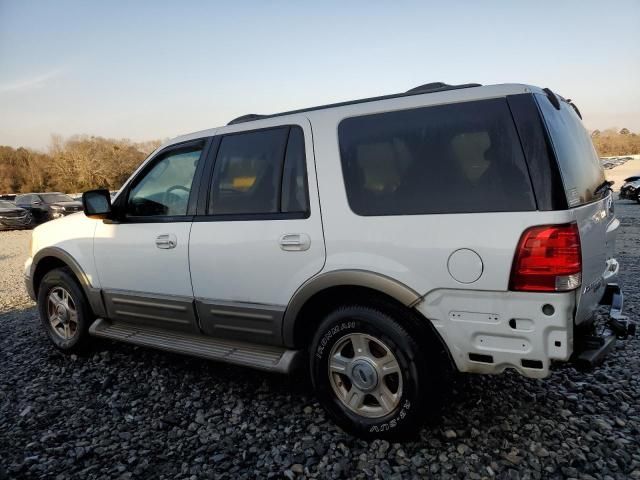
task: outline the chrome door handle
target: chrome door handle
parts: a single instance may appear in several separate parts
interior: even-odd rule
[[[155,241],[156,246],[161,249],[171,249],[176,247],[177,243],[177,237],[173,234],[162,234],[157,237]]]
[[[302,233],[300,234],[285,234],[280,237],[279,241],[281,249],[287,251],[304,251],[309,249],[310,247],[311,240],[308,235]]]

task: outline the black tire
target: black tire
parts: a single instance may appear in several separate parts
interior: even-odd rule
[[[50,340],[56,348],[64,352],[78,352],[87,350],[90,345],[91,338],[88,331],[90,325],[95,318],[81,288],[70,269],[65,267],[52,270],[45,274],[39,286],[37,306],[42,324]],[[49,295],[58,288],[62,288],[69,294],[76,313],[76,326],[69,338],[64,338],[56,332],[49,319]]]
[[[439,417],[443,390],[446,386],[443,373],[446,369],[441,360],[441,352],[434,352],[435,342],[423,341],[426,336],[407,319],[412,315],[399,309],[374,308],[361,305],[351,305],[339,308],[328,315],[318,328],[312,343],[310,353],[310,366],[312,383],[318,398],[335,422],[345,430],[361,438],[405,439],[415,436],[427,420]],[[377,418],[369,418],[349,409],[334,390],[329,373],[329,361],[332,349],[339,343],[338,348],[355,334],[364,334],[382,342],[395,357],[400,367],[402,378],[402,392],[396,391],[399,401],[392,411]]]

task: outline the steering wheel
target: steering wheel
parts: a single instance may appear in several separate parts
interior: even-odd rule
[[[165,192],[163,202],[169,211],[174,209],[171,207],[177,206],[178,201],[177,203],[176,199],[181,200],[180,196],[171,193],[175,190],[181,190],[187,192],[187,199],[190,189],[182,185],[173,185]],[[173,201],[170,200],[171,197],[174,197]]]
[[[174,190],[183,190],[188,193],[190,192],[190,189],[182,185],[175,185],[171,187],[166,191],[165,195],[167,195]]]

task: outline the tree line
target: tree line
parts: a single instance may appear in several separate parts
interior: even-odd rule
[[[123,139],[112,139],[82,135],[65,139],[59,136],[53,136],[47,152],[41,152],[21,147],[16,149],[8,146],[0,146],[0,193],[18,193],[44,191],[80,192],[95,188],[106,188],[116,191],[148,155],[161,144],[159,140],[138,143]],[[590,134],[599,156],[621,156],[640,153],[640,135],[625,129],[595,130]]]
[[[620,156],[636,154],[640,154],[640,135],[632,132],[628,128],[623,128],[619,130],[613,129],[601,130],[595,130],[590,134],[595,147],[600,156]]]
[[[47,191],[80,192],[95,188],[107,188],[111,190],[117,190],[143,160],[159,145],[161,141],[152,141],[135,143],[125,139],[118,140],[84,135],[65,139],[59,136],[52,136],[51,143],[45,153],[22,147],[16,149],[8,146],[0,146],[0,193],[18,193]]]

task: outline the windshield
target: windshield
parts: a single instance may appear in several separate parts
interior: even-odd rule
[[[16,208],[16,205],[8,201],[0,200],[0,208]]]
[[[75,201],[69,196],[64,194],[56,193],[48,193],[46,194],[40,194],[42,201],[46,203],[69,202]]]

